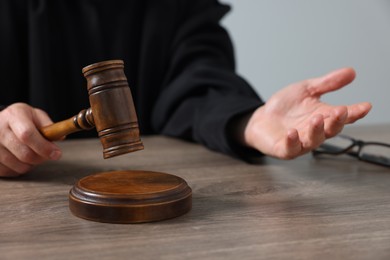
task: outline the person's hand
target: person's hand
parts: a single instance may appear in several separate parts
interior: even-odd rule
[[[366,102],[351,105],[333,106],[320,101],[321,95],[337,90],[350,83],[355,79],[355,71],[351,68],[343,68],[318,78],[310,79],[290,85],[273,95],[266,104],[258,108],[250,117],[244,130],[243,142],[248,146],[256,149],[267,155],[283,159],[291,159],[304,154],[319,146],[326,139],[334,136],[341,132],[345,124],[350,124],[363,117],[371,110],[371,104]]]
[[[15,103],[0,112],[0,177],[11,177],[20,175],[28,172],[35,166],[40,164],[48,160],[58,160],[61,156],[61,151],[59,147],[52,142],[45,139],[40,133],[38,129],[43,126],[51,124],[51,120],[45,112],[39,109],[35,108],[23,103]]]

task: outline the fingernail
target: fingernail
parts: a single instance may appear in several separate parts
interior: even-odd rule
[[[61,158],[61,151],[59,150],[53,150],[50,155],[50,158],[53,160],[57,160]]]

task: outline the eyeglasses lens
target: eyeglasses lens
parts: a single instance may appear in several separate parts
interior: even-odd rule
[[[359,157],[363,160],[381,164],[390,166],[390,146],[365,144],[362,148],[359,154]]]

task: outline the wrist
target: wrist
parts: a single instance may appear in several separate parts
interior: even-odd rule
[[[254,112],[251,112],[238,116],[231,121],[229,127],[229,132],[231,137],[234,141],[236,143],[242,146],[246,147],[250,147],[249,143],[248,143],[246,135],[248,123],[253,113]]]

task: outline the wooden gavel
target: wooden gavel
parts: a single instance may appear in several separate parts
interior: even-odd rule
[[[76,115],[66,120],[61,121],[45,127],[40,130],[43,136],[52,141],[59,140],[69,134],[83,130],[89,130],[95,127],[103,147],[103,158],[107,158],[143,149],[144,148],[140,138],[138,122],[131,93],[124,70],[124,64],[122,60],[109,60],[92,64],[83,68],[82,72],[87,81],[87,86],[91,108],[82,110]]]

